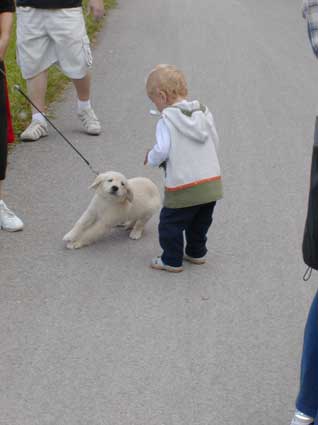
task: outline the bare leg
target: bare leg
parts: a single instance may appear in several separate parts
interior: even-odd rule
[[[40,111],[44,113],[45,109],[45,98],[47,87],[48,73],[47,69],[36,76],[26,81],[29,96],[32,101],[37,107]],[[36,113],[38,112],[32,105],[32,113]]]
[[[83,102],[78,104],[78,116],[86,133],[92,135],[99,135],[101,132],[101,126],[99,121],[95,113],[90,104],[90,82],[91,78],[89,72],[85,77],[81,79],[74,79],[72,80],[76,89],[79,102]]]
[[[86,101],[89,100],[90,96],[90,83],[91,79],[90,74],[89,72],[84,78],[80,79],[74,79],[72,80],[75,87],[77,93],[78,99],[82,101]]]

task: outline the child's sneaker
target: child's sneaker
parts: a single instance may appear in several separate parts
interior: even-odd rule
[[[197,258],[189,256],[186,254],[185,253],[184,258],[185,260],[194,264],[199,265],[205,264],[206,260],[206,257],[199,257]]]
[[[293,418],[291,422],[291,425],[310,425],[314,423],[314,419],[312,417],[308,416],[301,412],[297,410],[296,410]]]
[[[0,227],[4,230],[13,232],[17,231],[22,230],[24,226],[23,223],[20,218],[17,217],[11,210],[7,208],[6,204],[1,200],[0,201]]]
[[[183,267],[175,267],[164,264],[160,256],[153,259],[152,259],[151,263],[151,267],[157,270],[162,270],[175,273],[178,273],[183,271]]]

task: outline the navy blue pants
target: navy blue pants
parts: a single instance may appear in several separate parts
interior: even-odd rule
[[[315,424],[318,424],[318,292],[317,292],[312,303],[305,328],[303,350],[301,363],[300,384],[300,389],[296,403],[296,408],[307,415],[315,418]]]
[[[164,263],[171,266],[178,267],[182,265],[184,253],[184,237],[183,232],[185,232],[186,246],[185,251],[187,255],[197,258],[203,257],[207,252],[206,244],[207,238],[207,233],[212,221],[213,212],[216,202],[190,207],[173,209],[164,207],[161,211],[160,215],[159,230],[159,240],[163,253],[161,257]]]

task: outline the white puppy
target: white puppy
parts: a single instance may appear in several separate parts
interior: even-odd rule
[[[67,242],[66,247],[70,249],[75,249],[92,243],[110,231],[113,226],[124,225],[128,229],[132,229],[129,236],[133,239],[140,239],[146,223],[161,205],[160,195],[157,187],[149,178],[138,177],[127,180],[125,176],[117,172],[110,171],[97,176],[90,188],[94,188],[96,192],[87,209],[75,224],[71,231],[64,236],[63,240]]]

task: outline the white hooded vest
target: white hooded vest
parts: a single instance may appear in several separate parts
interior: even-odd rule
[[[162,112],[162,118],[169,130],[171,142],[169,156],[166,162],[165,193],[165,197],[164,206],[172,208],[179,208],[212,202],[222,198],[222,188],[220,167],[217,152],[219,141],[212,115],[206,106],[201,105],[198,101],[183,101],[182,103],[165,108]]]

